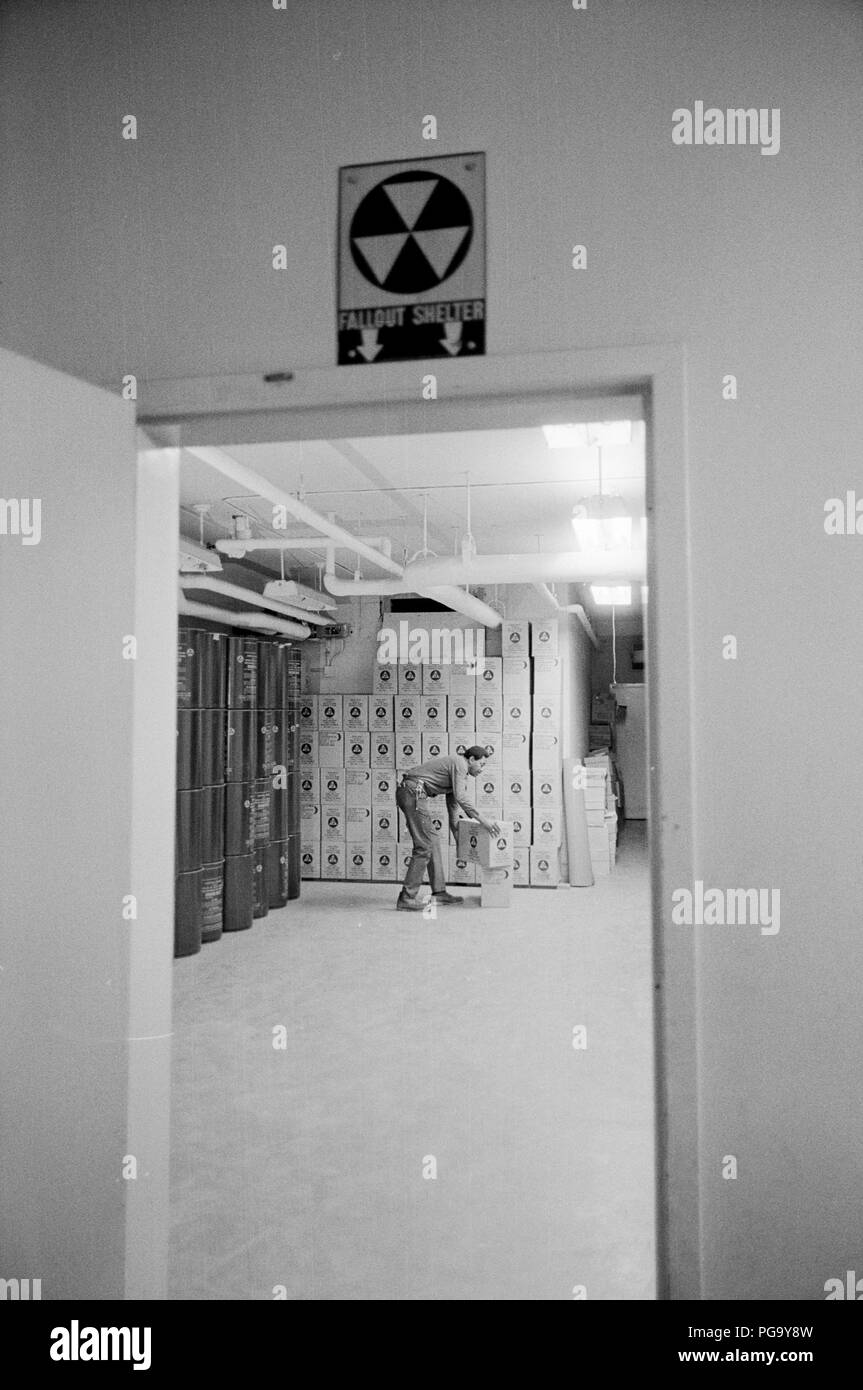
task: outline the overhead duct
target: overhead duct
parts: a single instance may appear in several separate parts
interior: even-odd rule
[[[233,539],[231,538],[216,540],[215,547],[219,552],[231,558],[242,559],[247,552],[273,550],[280,551],[326,549],[334,544],[330,537],[321,535],[278,538]],[[389,559],[391,552],[391,541],[389,537],[364,537],[361,544],[377,548]],[[339,548],[354,550],[352,546],[343,545]]]
[[[324,617],[319,614],[296,609],[278,600],[261,595],[254,591],[224,580],[213,579],[208,576],[184,575],[180,580],[180,587],[184,590],[203,590],[215,592],[270,611],[288,619],[295,619],[305,623],[328,625],[333,621],[330,617]]]
[[[233,626],[282,635],[303,641],[312,635],[309,626],[266,614],[238,613],[188,600],[181,591],[178,604],[178,610],[181,615],[197,617]]]
[[[400,566],[379,550],[347,531],[257,473],[241,464],[218,448],[188,448],[188,453],[245,487],[254,495],[267,498],[307,525],[316,529],[336,543],[353,552],[401,580],[404,572]],[[441,591],[439,585],[431,583],[420,588],[412,581],[400,587],[399,593],[419,592],[488,627],[500,626],[502,619],[493,609],[454,586]],[[358,592],[350,587],[345,592],[345,597]],[[327,585],[329,592],[336,594],[336,590]],[[249,543],[239,541],[247,547]]]
[[[459,558],[425,559],[408,564],[402,577],[415,591],[426,591],[429,587],[443,584],[476,585],[560,582],[587,582],[610,581],[625,583],[644,583],[646,573],[646,550],[599,550],[587,552],[544,552],[532,554],[477,555],[466,562]]]
[[[328,591],[338,597],[371,596],[401,596],[414,593],[435,601],[487,627],[497,627],[501,625],[501,616],[480,600],[460,589],[446,586],[437,586],[433,588],[420,588],[403,580],[342,580],[331,574],[325,574],[324,584]]]
[[[533,586],[545,599],[553,610],[559,613],[573,614],[578,620],[584,629],[594,648],[599,648],[599,643],[583,605],[577,604],[561,605],[555,595],[546,584],[538,583]]]

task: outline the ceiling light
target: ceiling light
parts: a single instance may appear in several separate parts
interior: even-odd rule
[[[591,594],[595,603],[599,606],[630,606],[632,601],[631,596],[631,585],[608,586],[590,585]]]
[[[196,544],[181,535],[179,541],[179,572],[184,573],[195,573],[222,572],[221,558],[217,552],[204,546]]]
[[[292,604],[295,607],[312,611],[318,611],[337,608],[336,604],[329,595],[293,580],[280,579],[269,581],[265,586],[263,592],[265,597]]]
[[[632,443],[633,422],[629,420],[612,421],[571,424],[560,424],[544,425],[542,428],[549,448],[565,448],[625,445]]]
[[[580,549],[584,551],[630,547],[632,538],[632,519],[622,497],[608,494],[601,494],[581,500],[574,506],[571,521]]]

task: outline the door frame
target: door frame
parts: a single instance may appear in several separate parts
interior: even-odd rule
[[[694,711],[690,494],[686,352],[683,344],[650,345],[443,361],[300,369],[277,374],[278,381],[251,375],[154,380],[142,384],[137,419],[154,445],[173,449],[306,439],[520,427],[529,413],[565,420],[603,404],[609,409],[642,400],[646,425],[649,608],[646,624],[648,687],[649,831],[653,949],[656,1130],[657,1297],[696,1300],[702,1295],[699,1225],[698,1099],[694,934],[675,930],[670,921],[671,893],[692,881],[695,859],[693,721]],[[133,969],[132,990],[153,989],[153,960]],[[151,1085],[149,1104],[164,1116],[171,1096],[158,1093],[164,1074]],[[170,997],[171,960],[161,961],[163,997]]]

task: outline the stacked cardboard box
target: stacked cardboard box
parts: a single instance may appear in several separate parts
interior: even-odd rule
[[[612,766],[609,754],[603,750],[589,754],[584,761],[586,786],[584,792],[591,863],[595,876],[607,876],[613,870],[616,854],[617,824],[616,806],[612,782]]]

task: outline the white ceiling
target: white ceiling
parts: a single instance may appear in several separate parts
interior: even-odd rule
[[[540,427],[527,428],[236,446],[223,451],[326,515],[332,513],[339,524],[358,535],[390,535],[396,560],[423,547],[423,505],[428,498],[429,548],[441,555],[452,554],[466,531],[467,475],[471,486],[471,529],[480,553],[521,553],[575,549],[570,517],[575,501],[599,491],[598,452],[595,448],[549,449]],[[197,458],[184,452],[181,474],[181,533],[193,538],[199,535],[198,517],[191,509],[194,503],[212,504],[204,529],[207,543],[232,534],[232,515],[242,511],[260,520],[253,528],[255,536],[306,534],[309,528],[299,523],[277,533],[271,529],[272,503],[245,491]],[[635,421],[632,444],[602,448],[602,491],[620,493],[638,517],[645,514],[644,425]],[[297,552],[286,556],[286,572],[311,583],[322,552]],[[255,562],[278,574],[279,555],[258,552]],[[596,610],[585,593],[585,604],[603,631],[610,610]],[[638,611],[639,595],[636,587],[633,614]],[[349,556],[341,552],[346,574]]]

